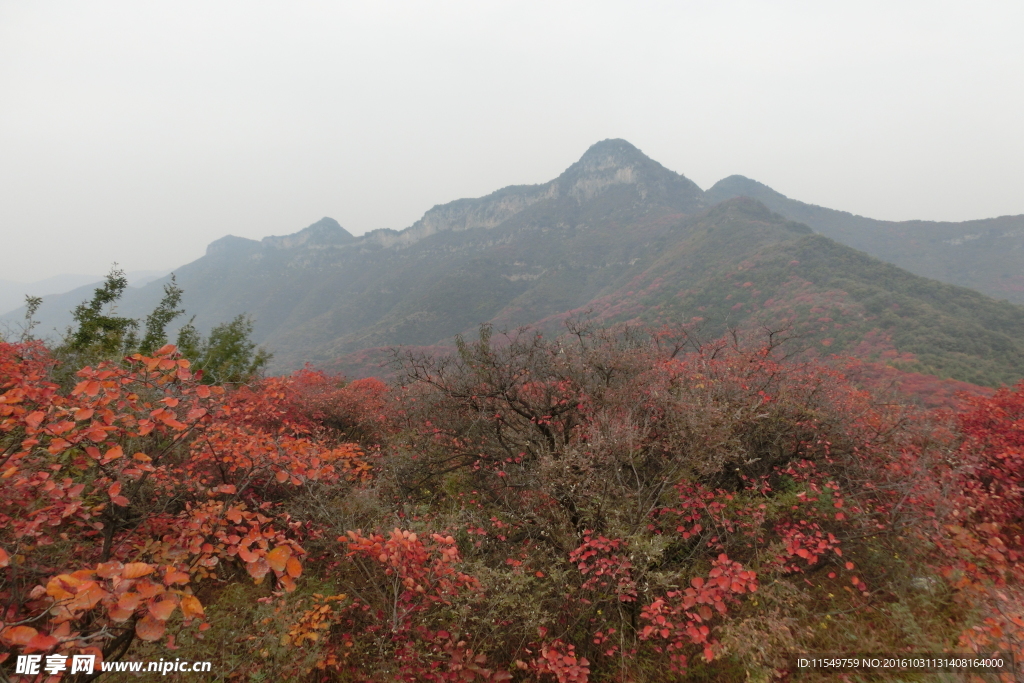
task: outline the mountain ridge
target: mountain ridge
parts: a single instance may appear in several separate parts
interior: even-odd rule
[[[440,346],[486,322],[512,327],[557,321],[569,311],[594,309],[603,321],[654,324],[704,317],[709,328],[721,331],[731,325],[757,325],[773,315],[798,326],[813,348],[887,358],[935,374],[992,385],[1024,375],[1024,347],[1005,337],[1023,330],[1024,310],[902,271],[829,239],[813,221],[834,229],[837,212],[791,200],[762,184],[733,175],[705,191],[684,176],[669,170],[624,140],[608,139],[591,146],[581,158],[548,183],[505,187],[485,196],[435,206],[405,231],[376,231],[356,237],[327,217],[293,234],[254,240],[229,235],[211,243],[205,256],[175,271],[185,295],[182,303],[202,330],[247,311],[256,321],[254,336],[276,353],[274,371],[290,370],[308,361],[323,365],[365,349],[393,345]],[[127,294],[119,309],[123,314],[144,317],[160,298],[161,282]],[[807,299],[826,301],[848,319],[841,334],[825,336]],[[49,297],[45,305],[69,310],[85,296]],[[925,319],[929,315],[957,332],[950,336]],[[746,285],[734,282],[736,273],[752,269]],[[826,277],[830,262],[844,278]],[[885,288],[890,280],[909,293]],[[814,266],[799,267],[802,257]]]

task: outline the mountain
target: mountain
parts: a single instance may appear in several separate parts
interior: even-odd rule
[[[1010,216],[961,222],[908,221],[894,222],[877,220],[796,201],[756,181],[735,174],[720,181],[704,193],[706,200],[712,204],[740,196],[756,199],[786,218],[804,223],[819,233],[901,267],[915,274],[975,289],[992,297],[1024,304],[1024,215]]]
[[[44,279],[28,283],[5,280],[0,280],[0,312],[5,313],[16,309],[24,305],[26,295],[43,296],[68,291],[84,285],[95,283],[103,279],[94,275],[70,274],[61,274]]]
[[[621,139],[598,142],[556,179],[541,185],[508,187],[481,198],[459,200],[432,208],[406,231],[378,230],[356,238],[328,217],[292,235],[254,240],[229,236],[211,243],[205,256],[175,271],[185,291],[184,304],[202,330],[246,311],[256,319],[255,338],[275,352],[275,371],[290,370],[305,362],[363,372],[378,349],[392,345],[443,346],[486,321],[507,328],[530,324],[554,332],[568,315],[585,313],[605,322],[673,323],[698,321],[707,336],[730,329],[786,328],[801,351],[808,355],[852,354],[908,370],[993,386],[1024,377],[1024,308],[967,289],[920,277],[813,231],[806,220],[792,220],[745,194],[770,189],[732,178],[705,192],[687,178],[661,166]],[[127,293],[119,309],[124,314],[143,317],[161,297],[161,281]],[[43,308],[68,310],[85,297],[47,298]]]
[[[97,285],[103,281],[103,277],[94,275],[70,274],[61,274],[29,283],[0,280],[0,313],[9,313],[0,319],[10,324],[14,319],[21,320],[23,316],[25,299],[27,295],[44,297],[75,292],[87,297]],[[131,287],[139,287],[168,275],[168,270],[139,270],[125,273]],[[54,320],[58,318],[65,321],[62,327],[71,322],[69,311],[65,311],[63,316],[51,316]]]

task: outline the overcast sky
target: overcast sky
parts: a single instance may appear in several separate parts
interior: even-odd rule
[[[356,234],[380,227],[405,228],[432,206],[462,197],[481,196],[506,185],[544,182],[556,176],[599,139],[620,136],[704,188],[735,172],[754,178],[795,199],[884,219],[958,220],[1024,213],[1024,10],[1023,2],[765,2],[286,2],[107,2],[0,1],[0,279],[32,281],[59,273],[104,273],[115,259],[128,270],[172,268],[203,255],[206,244],[228,233],[253,238],[293,232],[328,215]]]

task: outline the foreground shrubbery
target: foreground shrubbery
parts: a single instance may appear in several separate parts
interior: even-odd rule
[[[1018,649],[1024,626],[1016,593],[1021,565],[1024,387],[977,400],[963,414],[929,412],[876,399],[825,367],[779,362],[771,346],[733,342],[689,346],[687,337],[582,331],[553,342],[528,334],[493,341],[487,329],[452,358],[402,357],[404,382],[389,388],[377,380],[341,381],[310,371],[227,389],[199,383],[173,346],[80,371],[70,392],[51,382],[53,359],[38,343],[0,344],[0,621],[0,643],[12,653],[89,652],[108,658],[212,660],[218,677],[243,680],[576,681],[769,680],[786,672],[793,652],[874,652]]]

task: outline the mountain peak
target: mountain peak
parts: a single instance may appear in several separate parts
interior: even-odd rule
[[[356,239],[335,220],[329,217],[324,218],[293,234],[284,236],[270,236],[263,238],[262,243],[265,247],[282,248],[292,248],[300,246],[314,246],[344,244]]]
[[[625,139],[606,139],[593,144],[580,158],[581,163],[627,163],[639,161],[652,161],[644,153]]]
[[[773,200],[786,200],[785,196],[764,184],[741,175],[733,175],[719,181],[705,192],[708,202],[713,204],[728,200],[734,197],[744,196],[764,202],[769,202]]]
[[[698,186],[684,176],[669,169],[647,156],[639,149],[624,139],[606,139],[592,145],[577,162],[572,165],[555,181],[561,193],[581,201],[588,200],[617,186],[633,187],[643,202],[653,201],[687,213],[703,208],[703,192]]]
[[[258,247],[260,243],[255,240],[231,235],[227,235],[210,243],[207,247],[206,255],[221,255],[230,256],[249,252]]]

